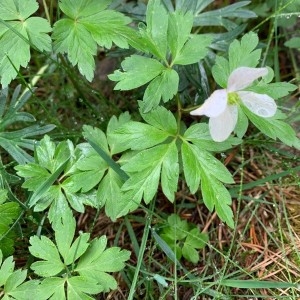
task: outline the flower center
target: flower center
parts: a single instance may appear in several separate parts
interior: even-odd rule
[[[237,105],[239,103],[239,99],[240,99],[238,94],[235,92],[229,92],[227,95],[227,103],[230,105]]]

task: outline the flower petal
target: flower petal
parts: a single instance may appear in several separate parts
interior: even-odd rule
[[[264,117],[271,117],[276,114],[277,106],[274,100],[269,96],[265,94],[260,94],[252,92],[244,91],[239,91],[237,93],[241,99],[241,100],[246,107],[252,112],[259,116]]]
[[[229,137],[231,133],[234,129],[236,125],[238,116],[238,109],[236,105],[229,105],[222,114],[215,118],[210,118],[209,121],[209,128],[211,136],[214,141],[221,142],[225,140]]]
[[[236,69],[235,69],[230,75],[228,79],[227,90],[230,92],[239,91],[247,87],[253,83],[253,81],[259,78],[268,74],[268,69],[266,68],[256,68],[244,67],[240,67]]]
[[[227,103],[227,92],[225,89],[221,89],[213,92],[210,97],[206,100],[202,106],[190,112],[191,115],[205,115],[209,117],[216,117],[220,115],[226,109]]]

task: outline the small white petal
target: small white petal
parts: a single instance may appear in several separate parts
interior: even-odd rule
[[[243,91],[242,91],[237,92],[237,93],[241,99],[244,105],[252,112],[259,116],[264,117],[271,117],[275,115],[277,108],[277,106],[274,100],[269,96],[265,94],[258,94],[253,92]]]
[[[220,115],[225,109],[227,104],[227,92],[225,89],[221,89],[213,92],[210,97],[206,100],[202,106],[190,112],[191,115],[205,115],[208,117],[216,117]]]
[[[236,125],[238,116],[238,110],[236,105],[228,105],[225,110],[222,114],[215,118],[210,118],[209,121],[209,128],[211,136],[214,141],[221,142],[225,140],[229,137],[231,133],[234,129]]]
[[[232,72],[228,78],[227,89],[230,92],[239,91],[249,86],[250,85],[257,79],[268,74],[268,69],[266,68],[257,68],[243,67],[239,67]]]

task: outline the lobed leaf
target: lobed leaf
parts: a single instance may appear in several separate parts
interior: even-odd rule
[[[168,39],[168,43],[173,60],[177,57],[178,54],[181,50],[188,39],[190,35],[193,24],[193,20],[194,20],[193,14],[189,11],[185,13],[184,14],[181,10],[177,10],[174,12],[169,14],[168,31],[167,37]]]
[[[233,227],[233,215],[229,206],[231,203],[231,197],[228,191],[220,181],[229,183],[233,182],[232,176],[222,163],[220,162],[210,154],[202,149],[200,149],[195,145],[184,142],[181,147],[183,167],[184,175],[188,186],[189,186],[191,193],[195,193],[201,182],[201,189],[203,200],[207,208],[211,211],[215,208],[216,211],[219,217],[231,227]]]
[[[212,38],[208,35],[201,35],[197,34],[199,35],[191,35],[191,36],[179,52],[174,59],[172,63],[174,64],[183,65],[187,65],[199,62],[202,59],[206,56],[208,52],[208,48],[207,48],[211,43]]]
[[[51,51],[51,39],[48,34],[51,30],[50,24],[45,19],[38,17],[30,17],[38,8],[38,3],[34,0],[20,0],[10,1],[12,0],[1,3],[0,14],[0,73],[2,86],[5,87],[16,77],[21,66],[26,67],[30,59],[30,47],[34,47],[40,51]]]
[[[117,70],[112,74],[107,77],[113,81],[118,81],[114,89],[124,90],[128,90],[136,88],[141,86],[147,83],[162,73],[165,68],[160,62],[155,59],[150,58],[138,55],[133,55],[124,59],[121,65],[124,72]]]
[[[143,113],[147,113],[156,108],[159,104],[161,99],[166,102],[172,99],[178,90],[179,78],[178,74],[175,70],[171,69],[165,69],[157,77],[152,80],[146,89],[143,98],[144,105],[142,107]]]
[[[151,0],[148,2],[146,14],[147,32],[149,36],[153,42],[159,54],[159,57],[163,59],[166,57],[167,51],[167,42],[168,20],[168,16],[167,12],[162,4],[160,0]]]
[[[215,80],[221,87],[226,88],[228,78],[232,71],[239,67],[256,67],[259,61],[261,54],[261,50],[256,48],[258,44],[258,37],[256,33],[250,32],[242,37],[241,41],[235,40],[230,44],[228,54],[228,60],[223,57],[218,56],[212,69],[212,73]]]
[[[75,270],[77,272],[82,276],[86,278],[91,278],[95,280],[102,286],[104,291],[108,291],[110,289],[115,289],[117,286],[115,279],[110,275],[106,272],[115,272],[121,270],[124,266],[125,261],[129,259],[130,252],[126,250],[121,250],[117,247],[113,247],[105,250],[107,243],[107,238],[104,236],[100,237],[100,238],[93,240],[90,246],[82,257],[81,257]]]
[[[292,147],[299,148],[300,143],[295,131],[290,125],[281,120],[282,117],[279,110],[273,117],[267,118],[262,118],[254,114],[250,111],[244,106],[242,106],[243,111],[254,125],[264,134],[275,140],[276,139],[280,140],[287,145]]]
[[[177,131],[177,123],[175,118],[173,114],[163,106],[159,106],[156,108],[147,113],[143,113],[145,103],[141,101],[139,101],[140,111],[142,118],[150,125],[151,125],[156,128],[166,132],[170,134],[171,135],[176,135]]]
[[[58,250],[54,243],[48,238],[44,236],[40,238],[36,236],[32,236],[29,241],[31,245],[29,248],[30,253],[34,256],[38,258],[42,259],[42,261],[35,262],[31,265],[31,269],[40,276],[45,277],[55,276],[63,270],[65,266],[61,260]]]
[[[150,125],[134,121],[130,121],[122,126],[120,128],[113,132],[114,139],[119,141],[118,145],[115,146],[118,152],[121,152],[128,149],[137,150],[148,149],[146,148],[152,147],[164,141],[168,138],[169,134],[162,130],[156,128]]]
[[[128,46],[126,36],[129,30],[125,27],[132,20],[118,12],[106,9],[110,1],[87,0],[83,0],[75,2],[68,0],[61,0],[59,4],[60,9],[65,13],[66,17],[56,22],[53,29],[54,49],[57,53],[67,53],[69,59],[73,66],[78,65],[79,72],[83,75],[90,81],[93,79],[94,75],[95,64],[94,57],[97,51],[97,45],[110,48],[113,42],[120,47],[127,48]]]

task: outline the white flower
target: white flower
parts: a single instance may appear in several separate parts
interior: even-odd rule
[[[269,96],[265,94],[260,94],[253,92],[243,90],[252,84],[257,78],[267,75],[269,69],[265,68],[261,68],[239,67],[230,74],[227,84],[227,88],[214,91],[210,97],[206,100],[202,106],[190,112],[191,115],[205,115],[210,118],[209,121],[209,129],[213,140],[220,142],[226,140],[234,129],[236,125],[238,117],[238,105],[240,101],[252,112],[257,115],[263,117],[272,117],[276,112],[277,107],[274,100]]]

